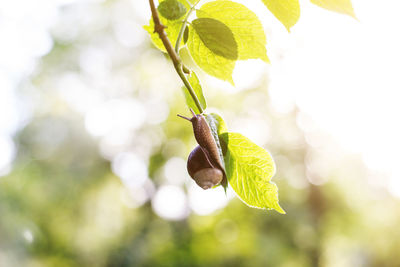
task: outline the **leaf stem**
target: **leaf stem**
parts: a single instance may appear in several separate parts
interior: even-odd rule
[[[175,69],[189,92],[195,103],[200,113],[203,113],[204,111],[197,96],[187,78],[183,72],[183,65],[181,60],[177,51],[175,51],[164,29],[166,28],[161,22],[156,8],[153,0],[149,0],[150,8],[151,8],[152,16],[154,23],[154,32],[158,33],[158,34],[174,65]],[[181,39],[184,31],[185,30],[181,28],[182,33],[178,39]],[[193,11],[193,5],[189,12]],[[194,6],[199,2],[198,0]],[[184,22],[184,23],[186,27],[186,23]],[[188,15],[186,19],[187,21]],[[179,44],[178,47],[179,50]]]
[[[182,38],[184,34],[188,21],[189,18],[191,14],[195,9],[195,7],[199,2],[201,0],[199,0],[194,4],[192,5],[185,18],[180,29],[180,31],[178,35],[178,37],[176,41],[175,48],[175,52],[178,53],[179,53],[179,50]]]

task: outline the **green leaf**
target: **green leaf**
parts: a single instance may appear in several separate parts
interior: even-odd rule
[[[216,141],[218,148],[220,156],[221,161],[224,167],[225,164],[223,155],[222,150],[221,144],[219,138],[219,132],[225,128],[227,127],[221,117],[214,113],[212,113],[210,114],[205,115],[206,120],[210,128],[215,141]]]
[[[210,128],[215,141],[216,142],[222,166],[225,171],[225,163],[221,143],[219,138],[219,134],[226,129],[226,127],[225,123],[222,118],[218,115],[214,113],[210,113],[212,114],[205,115],[206,120]],[[221,184],[224,188],[226,191],[227,185],[227,181],[224,179],[221,183]]]
[[[165,31],[168,37],[172,44],[173,45],[175,45],[177,39],[179,34],[180,29],[182,25],[182,21],[178,20],[172,21],[174,20],[169,20],[165,18],[162,16],[160,16],[161,23],[165,26],[166,26]],[[143,27],[150,35],[152,43],[160,50],[164,52],[164,53],[168,53],[167,52],[158,34],[154,32],[154,23],[152,18],[150,18],[150,20],[149,25],[143,26]],[[186,7],[187,11],[190,7],[186,0],[179,0],[180,3]],[[169,0],[160,0],[160,5]],[[182,46],[183,44],[183,40],[181,44]],[[189,1],[192,2],[193,0]]]
[[[220,115],[219,115],[215,113],[209,113],[211,114],[207,114],[206,117],[208,120],[213,122],[213,124],[215,124],[217,131],[218,136],[228,131],[226,124]]]
[[[192,5],[198,0],[176,0],[185,7],[187,11],[191,8],[191,4]],[[170,1],[172,0],[159,0],[158,3],[159,1],[159,6],[160,6],[162,2]],[[190,5],[189,3],[190,1]]]
[[[325,9],[344,14],[351,16],[354,18],[356,18],[351,1],[352,0],[311,0],[311,4],[312,3]]]
[[[179,21],[171,21],[166,19],[162,17],[160,17],[162,24],[166,26],[165,30],[168,37],[172,44],[174,45],[178,37],[180,29],[182,23]],[[150,25],[143,26],[143,27],[150,35],[152,43],[160,50],[164,52],[165,53],[167,53],[162,41],[159,37],[158,33],[154,33],[154,23],[152,19],[150,21]]]
[[[266,37],[261,23],[257,17],[253,12],[243,5],[232,1],[214,1],[202,5],[200,9],[195,12],[199,18],[212,18],[222,22],[231,30],[237,43],[238,49],[238,59],[242,60],[259,58],[267,62],[269,62],[266,49]]]
[[[169,20],[176,20],[182,17],[187,12],[187,8],[183,4],[176,0],[166,0],[162,2],[161,2],[158,7],[158,12],[165,18]]]
[[[191,56],[195,63],[204,71],[208,74],[222,80],[228,81],[233,84],[232,74],[235,66],[235,61],[226,58],[218,55],[213,52],[204,44],[195,30],[190,26],[189,33],[189,37],[187,42],[187,46],[189,50]]]
[[[184,35],[183,36],[183,40],[184,44],[186,44],[189,36],[189,27],[185,27]]]
[[[199,36],[204,45],[208,48],[215,54],[226,58],[232,60],[237,60],[238,56],[238,47],[235,39],[231,30],[223,23],[215,19],[209,18],[200,18],[192,21],[192,25],[196,32]]]
[[[267,209],[274,209],[280,213],[284,214],[286,212],[279,206],[278,199],[278,191],[277,187],[271,180],[275,172],[275,164],[271,156],[267,151],[253,143],[247,138],[237,133],[226,133],[220,135],[221,140],[226,143],[225,164],[225,168],[228,181],[230,185],[243,202],[252,207]]]
[[[205,98],[204,97],[201,85],[199,80],[196,74],[192,71],[188,76],[188,80],[192,87],[200,103],[203,110],[207,107]],[[188,107],[193,109],[197,115],[201,113],[190,94],[187,89],[186,87],[182,87],[182,88]]]
[[[299,0],[262,0],[263,2],[271,12],[287,29],[290,33],[290,28],[296,24],[300,16],[300,7]]]

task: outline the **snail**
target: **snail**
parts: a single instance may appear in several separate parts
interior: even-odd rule
[[[187,169],[189,174],[201,188],[208,189],[225,182],[226,181],[226,177],[224,169],[219,156],[217,145],[212,135],[211,130],[206,121],[204,116],[200,114],[196,115],[192,109],[189,109],[193,115],[191,119],[178,114],[179,117],[192,122],[193,129],[195,138],[198,144],[195,148],[189,155],[187,163]]]

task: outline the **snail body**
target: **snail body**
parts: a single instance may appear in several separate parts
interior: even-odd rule
[[[189,118],[179,115],[177,115],[191,122],[193,127],[194,135],[197,142],[199,144],[189,155],[187,163],[187,169],[189,174],[201,188],[208,189],[220,184],[225,179],[225,174],[219,155],[217,145],[212,135],[211,130],[202,114],[196,114],[191,110],[193,117]]]

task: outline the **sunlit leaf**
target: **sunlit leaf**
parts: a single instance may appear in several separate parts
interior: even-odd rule
[[[263,2],[275,17],[286,27],[289,32],[290,28],[296,24],[300,16],[300,7],[299,0],[262,0]]]
[[[242,60],[259,58],[267,62],[269,61],[267,55],[266,46],[266,37],[261,23],[253,12],[243,5],[241,4],[230,1],[212,1],[214,2],[205,3],[196,13],[199,18],[212,18],[222,22],[231,30],[235,38],[238,48],[238,59]]]
[[[214,121],[213,122],[215,125],[217,130],[217,134],[220,135],[223,133],[228,131],[226,124],[220,115],[219,115],[215,113],[211,113],[207,115],[207,119],[210,121]]]
[[[176,44],[175,43],[179,34],[180,29],[181,25],[181,22],[175,21],[170,21],[166,19],[161,17],[160,19],[163,24],[167,26],[165,30],[169,39],[174,46]],[[165,53],[167,53],[162,41],[159,37],[158,33],[154,33],[154,23],[152,19],[150,21],[150,25],[143,26],[144,29],[150,34],[152,43],[160,50],[164,52]]]
[[[207,107],[205,98],[204,97],[201,85],[199,80],[196,74],[192,71],[188,76],[188,80],[192,87],[203,109],[203,111]],[[191,108],[195,111],[196,115],[201,113],[194,101],[192,97],[188,91],[186,87],[182,87],[183,92],[185,96],[186,102],[189,108]]]
[[[278,199],[278,190],[276,185],[270,181],[275,173],[275,164],[271,156],[267,151],[253,143],[247,138],[237,133],[224,133],[219,136],[226,143],[225,160],[225,169],[229,184],[243,202],[252,207],[267,209],[274,209],[280,213],[285,213],[283,209],[279,206]]]
[[[232,74],[235,66],[235,61],[226,58],[216,54],[209,49],[203,42],[195,30],[191,27],[189,31],[189,36],[187,44],[190,54],[196,64],[203,70],[210,75],[223,80],[228,81],[233,84]]]
[[[186,27],[184,32],[183,39],[184,44],[186,44],[189,36],[189,27]]]
[[[177,39],[182,25],[182,21],[180,20],[169,20],[163,17],[164,16],[159,16],[162,24],[166,26],[165,31],[167,35],[173,46],[175,45]],[[152,18],[150,18],[150,20],[149,25],[143,26],[143,27],[150,35],[152,42],[157,48],[165,53],[167,52],[158,34],[154,32],[154,23]],[[190,7],[186,0],[178,0],[188,11]],[[160,5],[164,2],[168,1],[166,0],[160,0]],[[181,45],[184,45],[183,41],[182,39]]]
[[[238,47],[235,39],[231,30],[223,23],[215,19],[209,18],[200,18],[192,21],[192,25],[194,29],[198,35],[205,46],[209,49],[215,54],[226,58],[232,60],[237,60],[238,56]]]
[[[219,136],[222,132],[226,131],[226,125],[222,118],[218,115],[214,113],[210,113],[212,114],[207,114],[205,117],[210,128],[215,141],[217,145],[220,158],[222,165],[222,166],[225,170],[225,163],[224,159],[222,146],[220,141]],[[221,184],[226,190],[227,184],[227,182],[225,178],[221,183]]]
[[[346,14],[355,18],[356,18],[351,1],[352,0],[311,0],[311,4],[312,3],[328,10],[344,14]]]
[[[169,20],[176,20],[180,18],[187,12],[187,8],[181,3],[177,0],[165,0],[160,3],[158,7],[158,12],[165,18]]]

